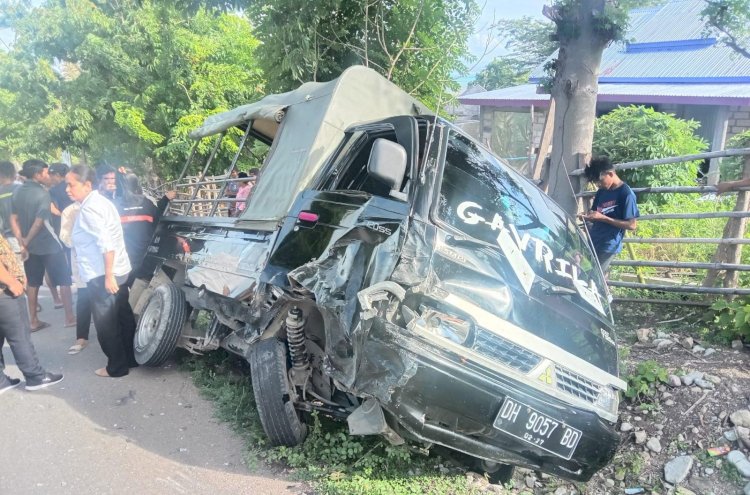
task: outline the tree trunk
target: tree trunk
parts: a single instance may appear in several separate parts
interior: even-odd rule
[[[603,10],[607,0],[580,0],[577,4],[574,15],[577,28],[577,36],[568,39],[561,37],[556,69],[551,92],[556,107],[550,164],[549,195],[567,211],[572,214],[576,214],[577,206],[575,195],[580,190],[576,181],[571,181],[568,174],[578,167],[577,155],[589,156],[591,152],[595,119],[599,69],[603,50],[610,40],[602,38],[593,28],[597,22],[592,14]]]

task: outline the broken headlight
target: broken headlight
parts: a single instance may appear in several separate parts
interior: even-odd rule
[[[619,393],[611,387],[607,386],[602,386],[599,395],[594,403],[597,407],[616,415],[619,407]]]
[[[450,314],[425,305],[420,305],[419,309],[421,314],[418,318],[417,324],[427,332],[431,334],[448,340],[459,345],[463,345],[469,337],[473,325],[470,321],[459,316]]]

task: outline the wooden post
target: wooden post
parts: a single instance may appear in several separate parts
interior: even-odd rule
[[[541,179],[543,174],[543,168],[549,149],[552,140],[553,128],[554,124],[555,104],[554,100],[550,98],[550,102],[539,146],[539,151],[536,157],[532,171],[532,179],[537,181]],[[546,192],[546,183],[544,188]]]
[[[718,246],[716,251],[712,259],[713,262],[723,262],[735,264],[740,263],[742,251],[742,244],[723,244]],[[745,234],[747,222],[747,218],[743,217],[739,218],[730,218],[725,226],[723,238],[743,238]],[[748,211],[750,204],[750,191],[738,191],[734,212],[741,212]],[[723,280],[723,287],[727,288],[732,287],[736,287],[738,279],[738,273],[734,270],[727,270]],[[714,286],[719,275],[719,270],[709,270],[703,283],[703,287],[710,287]],[[742,177],[743,179],[750,178],[750,156],[745,156]]]
[[[535,111],[533,103],[530,107],[530,133],[528,153],[528,170],[529,172],[533,170],[534,160],[534,109]]]

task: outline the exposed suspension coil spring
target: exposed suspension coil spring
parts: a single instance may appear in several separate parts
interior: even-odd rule
[[[305,341],[305,333],[304,329],[306,320],[301,309],[295,306],[289,310],[286,320],[287,339],[290,357],[293,369],[302,371],[307,369],[309,364]]]

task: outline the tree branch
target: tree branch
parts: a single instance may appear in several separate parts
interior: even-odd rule
[[[419,6],[418,10],[415,17],[409,33],[406,39],[403,43],[401,48],[394,58],[391,59],[390,67],[386,76],[389,81],[392,77],[392,73],[399,59],[403,53],[406,46],[408,46],[416,30],[416,28],[422,13],[424,5],[424,0],[421,0]]]
[[[747,49],[741,46],[735,36],[733,35],[724,28],[712,23],[712,27],[727,37],[727,39],[720,40],[725,44],[744,57],[750,59],[750,51]]]

